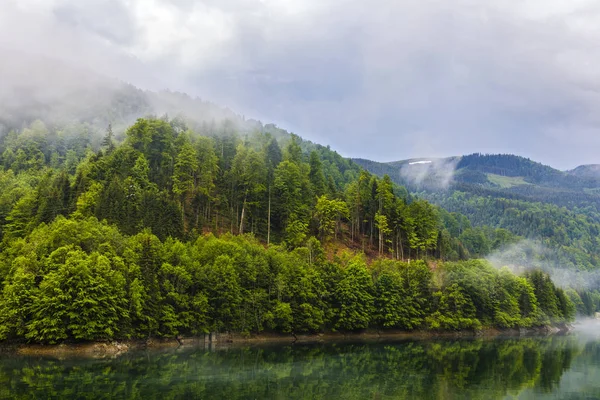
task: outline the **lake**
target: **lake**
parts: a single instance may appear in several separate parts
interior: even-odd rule
[[[135,351],[110,359],[69,358],[64,359],[0,354],[0,398],[36,399],[41,398],[170,399],[398,399],[600,399],[600,334],[577,332],[565,336],[506,338],[451,339],[354,342],[345,341],[307,344],[235,347],[211,349],[189,347]]]

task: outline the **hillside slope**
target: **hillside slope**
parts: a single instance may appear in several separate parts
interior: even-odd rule
[[[465,156],[442,159],[424,159],[382,163],[356,159],[356,163],[375,174],[388,174],[395,183],[406,185],[409,190],[452,212],[465,214],[475,226],[487,226],[506,229],[517,235],[540,241],[551,251],[546,252],[545,261],[557,267],[586,268],[597,268],[600,264],[600,245],[597,237],[600,230],[600,178],[591,173],[594,167],[579,167],[572,171],[560,171],[525,158],[513,155],[489,155],[474,154]]]

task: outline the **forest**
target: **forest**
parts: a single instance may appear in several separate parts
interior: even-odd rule
[[[119,135],[109,126],[101,142],[82,129],[57,129],[36,121],[1,138],[0,173],[0,339],[47,343],[102,339],[168,337],[216,332],[261,333],[347,332],[367,329],[448,330],[531,327],[570,322],[577,313],[590,315],[598,309],[600,297],[591,291],[558,288],[546,273],[535,269],[521,276],[476,259],[521,239],[504,228],[473,227],[465,215],[448,211],[413,195],[386,176],[376,177],[328,148],[305,141],[274,126],[257,124],[253,131],[242,131],[229,122],[189,126],[183,118],[141,118]]]

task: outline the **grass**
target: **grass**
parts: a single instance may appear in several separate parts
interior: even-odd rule
[[[529,183],[524,180],[523,177],[511,177],[488,173],[486,174],[489,181],[503,189],[508,188],[515,186],[522,185],[528,185]]]

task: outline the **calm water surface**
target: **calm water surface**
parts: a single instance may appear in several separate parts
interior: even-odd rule
[[[600,399],[600,335],[577,333],[566,336],[522,338],[377,342],[311,344],[243,347],[213,350],[186,348],[134,352],[112,359],[93,360],[78,358],[59,360],[53,358],[0,355],[0,398],[92,398],[127,399],[340,399]]]

